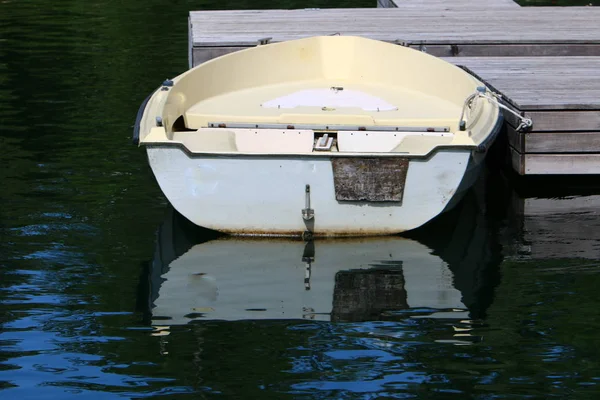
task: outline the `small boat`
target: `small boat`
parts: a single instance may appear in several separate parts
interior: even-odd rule
[[[294,236],[360,236],[393,234],[417,228],[456,204],[476,179],[486,153],[501,128],[502,116],[497,98],[480,81],[463,70],[440,59],[406,47],[360,37],[326,36],[262,45],[213,59],[163,83],[140,107],[134,130],[134,143],[146,147],[150,165],[161,189],[174,208],[196,225],[231,234]]]

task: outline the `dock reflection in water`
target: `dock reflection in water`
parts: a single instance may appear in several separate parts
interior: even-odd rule
[[[574,194],[552,197],[527,197],[513,194],[512,203],[512,210],[514,214],[510,219],[517,241],[512,243],[512,248],[506,253],[511,259],[522,260],[539,260],[562,259],[567,258],[597,260],[600,254],[600,195],[583,193],[585,194]]]
[[[300,240],[228,237],[197,228],[171,209],[158,231],[155,254],[143,277],[142,292],[147,311],[154,326],[170,326],[205,320],[278,319],[301,319],[343,322],[370,321],[428,317],[462,320],[482,317],[490,303],[494,288],[499,282],[498,266],[503,258],[498,254],[489,254],[493,247],[489,242],[490,237],[483,222],[473,225],[473,219],[458,214],[446,227],[435,225],[437,235],[427,235],[427,229],[419,240],[397,236],[373,238],[327,239],[305,242]],[[481,215],[471,207],[461,207],[471,214]],[[469,229],[463,232],[457,221],[463,221]],[[437,242],[426,244],[428,237],[435,237]],[[447,234],[445,240],[440,241],[440,234]]]

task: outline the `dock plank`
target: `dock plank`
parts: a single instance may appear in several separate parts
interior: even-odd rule
[[[396,7],[405,9],[412,8],[421,9],[425,8],[434,9],[443,9],[447,10],[452,9],[467,9],[480,8],[484,9],[497,8],[506,8],[504,7],[517,8],[521,6],[513,0],[455,0],[451,1],[445,0],[379,0],[385,4],[385,7],[394,8]]]
[[[566,110],[559,112],[535,111],[528,111],[524,114],[536,121],[535,126],[535,132],[551,132],[572,131],[576,130],[585,131],[600,131],[600,110],[592,110],[582,111]],[[513,126],[515,126],[516,121],[513,121]]]
[[[600,44],[600,7],[553,8],[520,8],[478,10],[378,9],[262,10],[236,11],[212,11],[190,12],[192,46],[252,46],[265,37],[271,37],[273,42],[297,39],[309,36],[337,34],[362,36],[385,41],[402,41],[417,45],[422,44],[556,44],[564,43],[578,44]]]
[[[600,57],[462,57],[458,58],[445,58],[445,60],[465,67],[492,87],[501,93],[522,111],[543,110],[600,110]],[[566,114],[554,115],[537,113],[537,117],[550,119],[544,122],[546,131],[548,125],[555,123]],[[594,125],[600,117],[597,113],[587,114],[586,121]],[[570,123],[583,116],[581,112],[569,118]],[[561,127],[556,129],[561,130],[566,129]]]
[[[600,174],[600,154],[522,154],[511,148],[513,160],[513,167],[520,175],[596,175]]]
[[[511,127],[507,127],[508,142],[513,148],[521,153],[540,153],[549,154],[554,153],[558,154],[571,153],[600,153],[600,131],[592,132],[548,132],[542,133],[538,132],[530,133],[521,133],[516,131]]]
[[[553,110],[529,111],[521,112],[527,117],[532,119],[535,123],[533,128],[535,132],[593,132],[591,131],[600,132],[600,110],[587,110],[583,111],[566,109],[564,110]],[[504,117],[509,126],[515,127],[519,126],[520,122],[513,114],[505,113]]]

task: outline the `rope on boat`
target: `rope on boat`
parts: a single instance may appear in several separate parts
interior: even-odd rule
[[[464,117],[466,110],[471,108],[473,101],[477,98],[485,98],[494,103],[500,108],[514,115],[520,121],[519,125],[516,129],[516,131],[524,133],[528,132],[533,127],[533,122],[531,118],[527,118],[522,115],[512,107],[510,107],[501,102],[501,95],[495,93],[482,86],[477,88],[476,92],[466,98],[459,121],[459,126],[461,130],[465,130],[466,124]]]

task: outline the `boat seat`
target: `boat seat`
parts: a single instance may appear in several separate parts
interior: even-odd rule
[[[259,129],[237,129],[215,128],[202,128],[195,131],[188,131],[174,132],[172,140],[180,142],[192,152],[200,151],[205,152],[229,152],[252,153],[281,153],[285,154],[312,153],[314,141],[314,134],[312,130]]]
[[[379,153],[392,152],[415,153],[422,154],[423,149],[432,148],[440,144],[450,143],[453,139],[453,134],[448,132],[398,131],[340,131],[337,138],[338,142],[338,147],[340,152],[352,152]]]
[[[390,151],[393,152],[415,154],[429,154],[435,147],[443,145],[449,145],[453,140],[453,134],[445,134],[442,136],[431,136],[411,135],[404,137],[402,141]]]
[[[250,153],[286,153],[290,154],[299,153],[311,153],[314,145],[314,134],[312,130],[280,129],[237,129],[231,131],[235,133],[235,141],[239,152]]]
[[[235,133],[228,131],[218,131],[213,129],[214,132],[187,131],[175,132],[174,131],[172,140],[182,143],[186,148],[192,152],[202,151],[205,152],[234,152],[238,151],[235,139]]]

